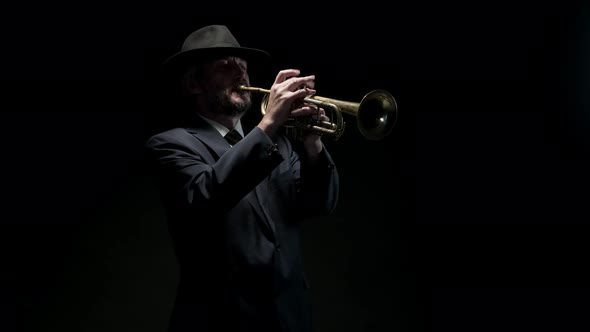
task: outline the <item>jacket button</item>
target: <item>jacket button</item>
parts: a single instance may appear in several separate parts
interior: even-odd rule
[[[280,250],[280,245],[277,245],[275,249],[276,252],[280,252],[281,248]]]

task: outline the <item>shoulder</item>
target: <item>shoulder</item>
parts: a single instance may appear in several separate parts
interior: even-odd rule
[[[184,128],[174,128],[161,132],[157,133],[148,138],[144,146],[149,149],[154,148],[163,144],[175,144],[182,145],[190,140],[194,139],[194,136],[188,131]]]

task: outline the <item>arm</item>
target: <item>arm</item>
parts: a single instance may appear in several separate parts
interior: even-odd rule
[[[255,128],[236,147],[229,150],[215,162],[207,162],[204,154],[207,148],[195,137],[183,130],[178,129],[153,136],[146,144],[148,156],[155,168],[155,173],[158,179],[166,205],[179,209],[198,209],[200,213],[206,213],[210,211],[221,214],[231,208],[271,172],[284,158],[275,151],[273,142],[260,130]]]
[[[299,148],[291,157],[291,165],[300,169],[299,187],[297,199],[297,213],[302,217],[308,217],[331,214],[338,200],[339,184],[337,170],[330,155],[326,150],[319,135],[311,133],[304,136],[302,142],[298,142]],[[304,98],[315,94],[314,85],[315,75],[299,77],[300,70],[288,69],[279,72],[271,89],[265,115],[257,127],[274,140],[278,129],[284,124],[288,117],[309,116],[318,116],[323,120],[329,120],[326,116],[324,111],[314,106],[303,102]]]
[[[329,215],[335,208],[338,201],[339,191],[339,175],[333,159],[319,138],[311,140],[312,143],[308,140],[298,145],[299,154],[301,155],[301,160],[300,185],[298,201],[300,207],[299,210],[303,217],[309,217]]]

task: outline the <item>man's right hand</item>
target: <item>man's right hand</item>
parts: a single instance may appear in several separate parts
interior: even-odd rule
[[[318,111],[306,104],[302,102],[304,98],[314,95],[317,90],[313,90],[315,77],[314,75],[304,76],[300,76],[300,70],[294,69],[286,69],[278,73],[271,88],[265,113],[262,119],[258,125],[269,137],[273,138],[278,130],[290,117],[292,112],[298,116],[310,115]]]

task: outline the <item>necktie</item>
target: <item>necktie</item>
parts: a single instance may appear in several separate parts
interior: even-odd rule
[[[233,129],[227,133],[224,137],[229,143],[229,144],[233,146],[234,145],[242,139],[242,137],[240,133],[234,129]]]

